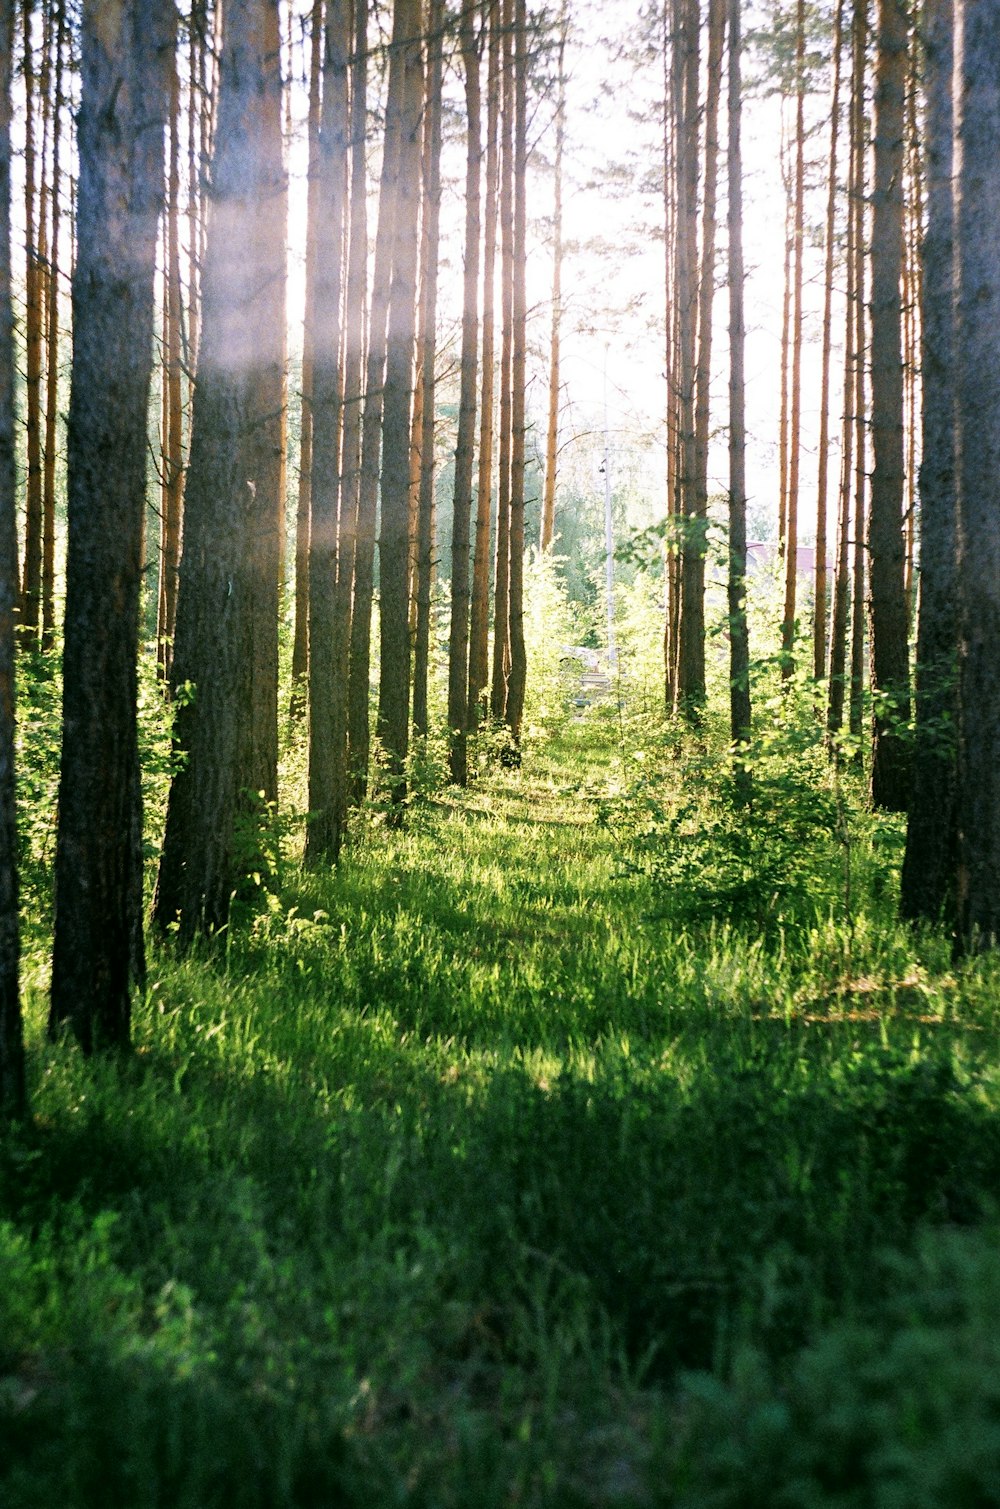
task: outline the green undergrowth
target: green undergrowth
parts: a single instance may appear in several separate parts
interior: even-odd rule
[[[290,859],[224,936],[185,955],[155,949],[129,1063],[85,1063],[70,1047],[44,1044],[44,935],[28,938],[33,1126],[0,1141],[0,1501],[6,1509],[101,1506],[539,1505],[836,1506],[993,1505],[1000,1476],[1000,1084],[997,961],[953,967],[943,938],[905,932],[893,919],[900,825],[864,814],[848,769],[834,784],[811,739],[756,752],[754,804],[742,811],[711,733],[682,744],[597,708],[464,796],[440,790],[416,805],[402,834],[371,821],[336,874],[303,874]]]

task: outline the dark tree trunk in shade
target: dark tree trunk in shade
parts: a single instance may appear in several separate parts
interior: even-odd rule
[[[342,410],[341,365],[341,303],[348,134],[348,81],[350,26],[347,0],[329,0],[324,51],[322,106],[317,157],[317,224],[316,273],[311,340],[313,368],[313,430],[309,566],[309,821],[306,843],[306,861],[338,860],[343,834],[342,814],[338,809],[338,770],[342,745],[346,737],[346,684],[342,674],[345,657],[337,636],[345,631],[337,611],[338,528],[340,500],[340,449]]]
[[[924,0],[927,223],[923,243],[922,349],[923,439],[920,478],[921,534],[918,637],[915,682],[916,738],[906,848],[901,881],[901,907],[904,917],[934,920],[954,907],[955,844],[955,778],[958,662],[957,657],[954,338],[953,213],[952,0]]]
[[[1000,698],[997,675],[1000,658],[1000,243],[1000,3],[996,0],[959,0],[955,66],[955,215],[956,339],[958,558],[961,623],[959,653],[959,743],[957,803],[959,836],[958,899],[959,939],[966,948],[994,947],[1000,938]]]
[[[142,889],[141,812],[136,719],[139,613],[146,478],[147,410],[151,376],[157,224],[163,200],[163,128],[169,100],[169,73],[177,20],[172,0],[146,5],[87,0],[82,14],[81,99],[78,129],[77,258],[73,281],[73,356],[68,438],[68,553],[63,672],[63,733],[55,875],[55,915],[50,1031],[68,1022],[84,1050],[128,1047],[130,1032],[130,982],[141,971]]]
[[[15,451],[14,363],[11,258],[11,142],[10,138],[13,14],[13,0],[0,0],[0,1122],[21,1117],[26,1109],[22,1024],[19,993],[20,955],[15,788],[15,662],[14,617],[18,579],[17,543],[15,520],[16,484]]]
[[[909,710],[908,621],[904,576],[903,493],[904,489],[903,382],[901,331],[901,283],[903,259],[903,176],[905,125],[905,94],[909,32],[906,0],[879,0],[876,49],[874,181],[871,256],[871,309],[872,435],[874,457],[868,539],[869,555],[873,735],[871,785],[872,802],[878,808],[905,812],[909,796],[909,760],[904,728]]]
[[[423,89],[420,38],[421,0],[395,0],[386,133],[399,135],[399,163],[393,220],[392,269],[388,314],[382,428],[381,515],[379,542],[380,590],[380,657],[378,726],[392,805],[398,816],[405,801],[410,699],[409,580],[410,433],[416,312],[417,253],[420,207],[420,154]]]
[[[154,911],[161,928],[179,920],[182,938],[226,925],[232,895],[248,864],[258,862],[254,826],[259,775],[271,732],[252,726],[267,687],[254,687],[265,650],[263,608],[277,612],[277,553],[275,533],[283,337],[284,238],[280,208],[283,198],[278,57],[274,45],[277,0],[228,0],[224,22],[206,254],[202,283],[201,329],[172,677],[179,697],[174,744],[182,760],[171,786]]]
[[[478,283],[480,259],[481,102],[479,47],[476,40],[474,11],[470,7],[463,13],[460,34],[465,86],[467,141],[465,200],[464,289],[462,331],[460,393],[453,507],[451,598],[448,699],[449,765],[452,781],[465,786],[467,779],[467,737],[469,712],[470,540],[476,411],[478,336]]]

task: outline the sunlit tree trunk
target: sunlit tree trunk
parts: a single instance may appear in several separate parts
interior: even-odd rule
[[[308,672],[309,620],[309,537],[311,502],[313,414],[313,330],[318,224],[318,181],[319,135],[324,18],[324,0],[313,0],[311,21],[309,92],[307,134],[308,166],[302,366],[301,371],[302,402],[300,428],[299,471],[296,517],[295,574],[295,599],[292,660],[292,716],[299,716],[306,708],[303,693]]]
[[[422,407],[420,417],[420,464],[417,505],[414,661],[413,668],[413,726],[416,734],[425,738],[428,731],[428,683],[435,538],[435,377],[438,270],[440,233],[444,0],[430,0],[428,14],[428,58],[424,137],[424,176],[423,244],[425,252],[421,281],[421,331],[417,357],[422,378]]]
[[[903,247],[903,183],[908,32],[906,0],[879,0],[876,55],[873,219],[871,248],[872,432],[874,458],[868,543],[869,547],[873,729],[871,784],[872,802],[878,808],[905,812],[909,794],[909,773],[904,724],[909,711],[908,623],[904,576],[903,499],[904,488],[903,387],[900,302]]]
[[[380,587],[380,654],[378,728],[394,816],[398,821],[406,796],[406,761],[408,752],[410,671],[408,560],[410,479],[410,431],[415,333],[417,256],[420,207],[420,137],[423,93],[420,0],[395,0],[386,129],[387,137],[398,134],[399,160],[393,219],[392,270],[388,311],[382,427],[381,516],[379,543]]]
[[[451,596],[448,699],[449,769],[452,780],[464,786],[467,780],[467,735],[469,715],[470,535],[476,412],[478,337],[478,286],[480,254],[481,108],[480,61],[473,8],[464,10],[459,28],[465,87],[466,125],[465,235],[460,393],[453,506]]]
[[[498,722],[505,719],[510,668],[510,531],[513,327],[513,267],[514,117],[513,0],[502,0],[502,78],[500,126],[501,135],[500,156],[499,211],[501,250],[501,341],[498,450],[498,495],[494,574],[494,627],[490,703],[491,716]]]
[[[857,426],[856,401],[860,386],[859,372],[863,362],[863,352],[857,346],[859,293],[856,280],[860,266],[863,270],[863,253],[857,245],[862,225],[859,197],[863,173],[863,51],[861,76],[858,72],[858,21],[855,17],[848,129],[849,144],[848,197],[845,249],[846,297],[845,304],[842,449],[838,517],[837,552],[831,619],[829,677],[827,708],[827,732],[832,742],[843,728],[848,663],[851,563],[850,545],[853,515],[851,506],[855,476],[854,461],[855,433]]]
[[[361,800],[367,788],[370,740],[369,693],[371,631],[376,521],[382,440],[382,425],[387,345],[387,325],[392,265],[394,222],[400,150],[399,129],[399,106],[387,112],[383,147],[364,387],[364,402],[359,477],[349,681],[349,756],[355,800]]]
[[[514,0],[514,138],[513,183],[511,421],[511,480],[509,556],[509,614],[510,668],[505,715],[514,749],[519,747],[526,691],[527,665],[524,628],[523,579],[525,537],[526,362],[527,356],[527,199],[526,194],[528,138],[527,73],[528,65],[526,0]]]
[[[11,94],[14,0],[0,0],[0,1124],[24,1116],[26,1105],[22,1024],[19,989],[20,966],[15,769],[15,644],[14,619],[18,580],[17,542],[15,520],[16,493],[13,317],[12,312],[11,226]]]
[[[796,625],[798,549],[798,509],[801,466],[801,428],[805,193],[804,182],[805,160],[805,0],[797,0],[795,70],[796,107],[794,193],[790,403],[788,445],[788,479],[785,536],[785,593],[782,633],[782,676],[789,677],[792,671]]]
[[[825,260],[820,392],[819,439],[816,524],[816,552],[813,620],[813,675],[818,682],[825,676],[827,668],[827,617],[828,605],[827,562],[830,420],[830,376],[833,322],[833,293],[836,258],[837,202],[837,176],[840,134],[840,94],[843,33],[844,0],[838,0],[834,20],[832,97],[825,237]]]
[[[540,534],[540,548],[544,551],[550,548],[553,542],[558,453],[559,412],[561,392],[560,357],[562,306],[563,223],[563,173],[566,95],[565,54],[567,42],[568,18],[566,0],[561,1],[557,58],[557,93],[555,115],[554,190],[553,221],[553,274],[549,364],[549,387],[545,469]]]
[[[742,154],[741,0],[728,0],[728,254],[730,379],[728,604],[730,647],[730,728],[735,757],[734,768],[737,789],[744,798],[750,794],[750,773],[741,755],[751,733],[751,709],[749,647],[746,605],[745,347]]]
[[[226,925],[231,898],[245,865],[256,853],[251,834],[260,761],[254,719],[264,697],[255,689],[261,613],[277,611],[275,527],[283,344],[284,237],[281,225],[283,182],[276,0],[228,0],[223,31],[206,256],[202,280],[201,327],[172,676],[175,693],[182,691],[175,724],[175,746],[182,760],[171,784],[154,916],[163,929],[179,919],[182,938]]]
[[[260,317],[266,322],[269,340],[272,330],[279,331],[281,346],[278,363],[262,362],[259,369],[261,413],[266,418],[261,433],[261,463],[255,499],[254,586],[252,601],[253,666],[252,685],[253,698],[251,760],[248,785],[251,792],[268,804],[277,803],[279,622],[284,551],[284,448],[287,344],[286,287],[288,197],[283,148],[283,88],[281,76],[280,0],[268,0],[265,10],[265,77],[262,95],[262,153],[268,164],[270,183],[262,198],[258,231],[262,262]]]
[[[718,123],[727,0],[709,0],[708,25],[707,90],[704,113],[705,133],[701,260],[698,300],[698,353],[695,380],[695,470],[693,516],[697,521],[699,547],[686,564],[686,592],[683,611],[690,640],[694,679],[688,693],[701,703],[705,695],[705,562],[708,516],[708,458],[710,431],[710,399],[715,272],[718,175]]]
[[[36,0],[22,0],[23,68],[25,100],[24,133],[24,229],[26,252],[25,283],[25,419],[27,454],[24,533],[24,561],[21,584],[20,615],[22,642],[29,649],[38,647],[41,609],[43,537],[41,427],[41,378],[42,322],[41,273],[38,249],[38,221],[39,175],[36,145],[36,100],[37,86],[33,41],[33,17]]]
[[[342,409],[341,364],[341,305],[349,119],[348,83],[350,23],[347,0],[328,0],[324,52],[321,117],[315,164],[317,238],[311,339],[313,431],[309,560],[309,818],[306,842],[307,863],[338,860],[343,834],[337,799],[337,770],[340,747],[346,736],[346,689],[341,676],[344,656],[336,638],[343,626],[337,613],[338,527],[340,496],[340,448]]]
[[[696,717],[704,697],[704,635],[698,614],[704,543],[697,512],[696,369],[698,300],[697,207],[699,173],[699,122],[700,14],[699,0],[677,0],[675,15],[675,145],[677,197],[676,234],[676,288],[678,331],[678,375],[679,457],[677,514],[682,520],[676,692],[677,710]]]
[[[868,483],[866,351],[866,245],[867,161],[866,107],[867,45],[869,29],[869,0],[855,0],[853,50],[855,131],[858,148],[856,165],[857,175],[852,196],[852,204],[856,220],[853,240],[855,304],[855,332],[854,457],[855,461],[853,530],[851,662],[849,690],[849,732],[858,742],[858,758],[860,762],[864,706],[866,595],[866,490]]]
[[[63,680],[63,730],[55,875],[55,919],[49,1026],[54,1034],[67,1022],[84,1050],[127,1047],[130,1039],[130,980],[142,976],[142,822],[137,739],[137,665],[146,473],[147,416],[151,375],[157,223],[163,201],[163,128],[168,114],[169,74],[178,18],[172,0],[140,5],[111,0],[85,0],[81,25],[81,102],[78,120],[78,249],[73,281],[73,353],[68,442],[68,547]]]
[[[470,607],[468,717],[469,729],[475,728],[482,710],[481,705],[489,680],[489,569],[494,440],[495,284],[499,167],[500,46],[498,0],[483,0],[483,25],[488,31],[487,139],[483,218],[484,222],[482,342],[482,370],[478,480],[472,591]]]
[[[367,218],[367,33],[368,15],[367,0],[354,0],[350,81],[350,187],[343,345],[343,405],[337,598],[338,631],[335,642],[342,659],[336,674],[347,692],[345,736],[335,753],[336,810],[343,837],[346,833],[351,790],[350,742],[352,638],[355,607],[355,586],[361,458],[362,381],[365,356],[368,255]]]
[[[920,598],[915,683],[916,735],[906,848],[901,881],[901,907],[904,917],[935,920],[954,906],[955,847],[955,734],[957,721],[958,633],[956,550],[953,215],[952,0],[924,0],[926,122],[927,226],[922,248],[923,270],[922,333],[923,441],[920,480],[921,528]]]

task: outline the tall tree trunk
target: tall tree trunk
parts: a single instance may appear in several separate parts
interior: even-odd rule
[[[470,538],[476,407],[478,339],[478,285],[480,254],[481,106],[480,55],[475,30],[475,12],[468,6],[461,17],[460,38],[465,87],[467,131],[466,135],[465,236],[462,335],[458,429],[456,447],[451,550],[452,569],[448,699],[449,765],[451,779],[463,787],[467,781],[467,734],[469,718]]]
[[[223,30],[206,255],[202,281],[201,328],[172,677],[175,691],[184,688],[175,723],[175,748],[183,758],[171,785],[155,907],[155,919],[163,929],[179,919],[181,938],[225,926],[235,886],[256,855],[244,828],[253,822],[260,761],[252,724],[263,699],[255,687],[261,610],[277,612],[275,525],[283,332],[277,304],[284,285],[283,237],[276,235],[283,195],[276,0],[229,0]]]
[[[0,0],[0,1124],[23,1116],[27,1109],[19,986],[20,955],[15,766],[15,644],[14,619],[18,580],[17,542],[15,520],[16,498],[14,368],[11,248],[11,90],[15,0]]]
[[[410,474],[409,465],[410,430],[415,332],[417,255],[420,206],[420,134],[423,97],[420,0],[395,0],[386,129],[386,136],[399,135],[399,163],[393,220],[392,269],[387,324],[386,358],[382,424],[381,518],[379,542],[380,608],[379,734],[395,821],[400,819],[406,796],[406,764],[408,748],[410,668],[408,564]]]
[[[20,618],[23,645],[31,650],[38,647],[41,612],[43,537],[41,430],[42,275],[38,250],[39,218],[37,212],[39,180],[36,145],[36,81],[32,24],[36,0],[23,0],[22,15],[25,101],[24,164],[26,271],[25,276],[25,393],[27,460],[24,537],[24,562],[21,586]]]
[[[744,262],[743,246],[741,24],[741,0],[728,0],[728,262],[730,377],[728,606],[730,646],[730,725],[734,754],[734,772],[738,792],[743,799],[749,796],[751,774],[742,756],[751,734],[751,705],[749,651],[746,598],[745,367]]]
[[[416,551],[416,603],[413,676],[413,723],[415,734],[425,738],[428,731],[428,683],[435,535],[435,376],[438,268],[440,232],[444,0],[430,0],[428,15],[429,34],[424,137],[424,183],[423,242],[425,254],[421,280],[421,336],[418,351],[422,396]]]
[[[302,396],[295,552],[295,602],[293,635],[291,712],[295,718],[305,710],[303,691],[308,672],[309,636],[309,535],[311,504],[313,414],[313,331],[317,243],[319,235],[318,213],[319,137],[324,17],[324,0],[312,0],[308,119],[308,173],[302,370]]]
[[[499,175],[498,143],[501,56],[498,0],[483,0],[483,26],[488,29],[487,140],[483,219],[484,225],[482,341],[482,384],[480,400],[480,433],[476,522],[469,636],[468,728],[476,728],[489,678],[489,570],[494,438],[495,324],[495,276]]]
[[[708,21],[707,93],[704,113],[705,137],[701,261],[698,297],[698,353],[695,377],[695,468],[693,518],[697,521],[698,549],[686,557],[685,597],[682,611],[687,624],[694,679],[688,692],[700,704],[705,698],[705,563],[708,517],[708,457],[710,433],[710,400],[716,241],[718,165],[718,123],[727,0],[710,0]]]
[[[871,794],[874,807],[905,812],[909,794],[909,765],[904,725],[909,715],[908,621],[904,576],[903,499],[904,484],[903,383],[900,304],[903,245],[903,181],[908,33],[906,0],[879,0],[876,60],[873,218],[871,251],[872,431],[874,457],[868,542],[869,548],[873,722]]]
[[[527,113],[527,0],[514,0],[514,83],[513,236],[512,247],[511,484],[509,554],[509,612],[510,670],[505,714],[514,749],[519,748],[526,691],[527,670],[523,600],[523,575],[525,540],[525,485],[527,305],[526,274],[527,252],[527,203],[526,199],[528,118]]]
[[[704,698],[704,636],[698,587],[702,572],[704,533],[697,511],[696,363],[698,302],[697,211],[699,168],[700,0],[678,0],[675,48],[675,98],[677,193],[677,259],[679,434],[678,514],[683,518],[680,570],[680,600],[676,697],[678,710],[697,718]]]
[[[490,705],[491,716],[498,722],[505,719],[510,665],[510,534],[513,323],[513,263],[514,121],[513,0],[502,0],[502,80],[500,125],[501,133],[499,207],[501,251],[501,342],[498,456],[499,466],[494,578],[494,630]]]
[[[367,786],[370,743],[370,651],[376,522],[379,485],[387,343],[387,326],[393,256],[394,223],[400,162],[399,108],[387,112],[383,148],[366,361],[355,555],[349,694],[349,756],[355,801],[363,799]]]
[[[557,92],[555,116],[554,191],[553,222],[553,269],[549,375],[548,419],[546,437],[546,457],[540,535],[540,547],[543,552],[551,547],[553,540],[558,451],[558,427],[561,390],[560,369],[560,352],[562,304],[563,223],[563,172],[566,94],[565,57],[568,28],[567,0],[561,0],[557,57]]]
[[[335,808],[341,843],[346,835],[351,783],[350,753],[351,749],[352,641],[357,600],[355,591],[361,462],[362,374],[365,357],[365,323],[368,253],[367,220],[367,0],[354,0],[351,72],[351,118],[350,203],[347,248],[348,261],[344,312],[343,365],[343,409],[337,599],[338,631],[335,644],[341,658],[334,674],[345,689],[345,731],[335,752]],[[370,622],[370,586],[366,610]],[[367,719],[367,690],[365,686],[365,715]],[[368,579],[370,584],[371,562],[369,556]]]
[[[906,918],[935,920],[954,907],[955,848],[955,733],[957,722],[958,637],[956,549],[953,216],[952,0],[924,0],[926,120],[927,226],[923,242],[922,358],[923,406],[923,451],[920,478],[921,528],[920,598],[915,689],[916,736],[906,848],[901,881],[901,910]]]
[[[863,176],[863,50],[860,57],[861,75],[858,71],[858,22],[855,16],[848,131],[849,141],[848,194],[845,255],[846,281],[841,471],[838,518],[837,555],[832,607],[827,718],[827,732],[832,744],[843,728],[847,677],[851,563],[850,546],[852,523],[851,499],[854,480],[854,450],[857,419],[855,408],[859,388],[858,371],[863,362],[863,351],[858,349],[857,340],[859,292],[856,281],[859,265],[863,268],[863,251],[859,253],[857,242],[862,226],[858,188]]]
[[[79,124],[78,251],[73,281],[73,357],[68,442],[68,548],[63,681],[63,733],[55,875],[55,920],[49,1027],[53,1034],[68,1022],[84,1050],[128,1047],[130,1031],[130,978],[142,972],[142,824],[138,758],[136,672],[146,479],[147,413],[151,375],[157,223],[163,200],[163,136],[177,17],[172,0],[143,5],[85,0],[81,28],[82,66]]]
[[[857,173],[852,199],[856,221],[853,239],[855,304],[854,309],[855,388],[853,404],[854,420],[854,509],[853,528],[851,664],[849,692],[849,733],[857,742],[857,759],[860,763],[864,705],[866,597],[866,490],[868,483],[866,353],[866,216],[867,152],[865,90],[869,13],[868,0],[855,0],[854,30],[855,128],[858,146]]]
[[[180,209],[180,89],[176,55],[171,66],[168,175],[164,231],[165,255],[164,377],[160,559],[157,635],[158,639],[157,660],[165,677],[169,678],[176,610],[177,585],[180,557],[183,497],[182,298],[179,225]]]
[[[264,12],[264,54],[265,76],[261,102],[263,140],[261,146],[270,177],[258,234],[264,273],[260,296],[260,317],[266,322],[269,340],[276,329],[281,343],[278,363],[260,365],[261,411],[266,421],[260,432],[260,465],[255,496],[254,585],[252,600],[252,730],[248,786],[253,795],[272,805],[277,802],[279,625],[284,547],[284,447],[287,341],[286,297],[288,192],[283,149],[283,87],[281,75],[280,0],[269,0]]]
[[[820,418],[817,489],[816,548],[813,627],[813,675],[818,682],[825,676],[827,667],[827,614],[828,606],[827,569],[830,373],[832,342],[832,315],[836,246],[837,171],[840,133],[840,94],[843,35],[844,0],[837,0],[834,22],[832,91],[828,189],[826,214],[824,291],[821,369]]]
[[[785,594],[782,633],[782,676],[791,676],[795,641],[798,556],[798,508],[801,462],[801,433],[804,245],[805,95],[805,0],[797,0],[795,69],[796,79],[796,102],[791,353],[790,412],[788,443],[788,485],[786,505],[785,550]]]
[[[958,0],[955,69],[955,215],[956,342],[958,550],[961,623],[959,652],[958,869],[958,930],[960,943],[971,949],[995,946],[1000,936],[1000,791],[998,787],[997,754],[1000,725],[997,668],[1000,659],[1000,533],[997,528],[1000,439],[1000,268],[996,251],[1000,237],[1000,88],[1000,7],[995,0]]]
[[[348,0],[328,0],[323,72],[321,121],[316,162],[316,219],[318,231],[311,345],[313,365],[313,432],[309,570],[309,821],[306,844],[307,863],[338,859],[343,834],[338,802],[338,757],[346,732],[346,688],[341,675],[345,655],[336,640],[341,623],[337,610],[338,520],[340,498],[341,378],[341,298],[349,115],[348,82],[350,31]]]
[[[57,425],[58,421],[60,244],[62,177],[61,164],[62,124],[64,105],[64,59],[66,44],[66,8],[64,0],[55,0],[52,108],[51,224],[46,279],[46,389],[42,516],[42,597],[41,608],[42,648],[52,648],[55,631],[55,568]]]

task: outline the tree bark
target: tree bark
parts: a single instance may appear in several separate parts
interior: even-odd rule
[[[476,409],[478,338],[478,286],[480,255],[481,107],[480,56],[474,22],[474,11],[469,7],[463,12],[460,27],[466,106],[466,158],[464,280],[459,415],[456,447],[451,552],[451,613],[449,637],[448,725],[449,733],[449,769],[452,780],[463,787],[467,781],[467,735],[469,718],[470,536]]]
[[[558,427],[561,390],[560,371],[560,351],[562,308],[563,220],[563,173],[566,91],[565,61],[568,27],[568,16],[566,0],[561,1],[557,58],[557,93],[555,117],[554,190],[553,223],[553,269],[549,375],[548,419],[546,437],[546,458],[540,536],[541,551],[551,548],[553,541],[558,449]]]
[[[12,299],[11,239],[11,94],[14,0],[0,0],[0,1123],[23,1117],[27,1109],[19,986],[20,954],[15,765],[15,643],[14,620],[18,581],[17,539],[16,535],[15,382]]]
[[[410,476],[410,428],[415,334],[417,253],[420,207],[419,182],[421,110],[423,97],[420,0],[395,0],[386,132],[399,135],[399,164],[393,218],[392,269],[388,312],[382,430],[381,519],[379,542],[380,586],[380,653],[378,726],[394,820],[400,820],[406,798],[406,763],[408,750],[410,671],[408,564]]]
[[[346,686],[341,675],[344,658],[337,631],[344,629],[337,611],[338,521],[340,498],[340,448],[342,409],[341,362],[341,297],[349,115],[348,83],[350,28],[347,0],[328,0],[323,70],[322,105],[316,164],[316,219],[318,231],[312,329],[310,343],[313,366],[313,429],[309,563],[309,820],[305,850],[307,863],[338,860],[343,835],[338,800],[338,768],[341,745],[346,738]]]
[[[956,340],[958,550],[961,623],[959,652],[958,867],[958,936],[967,950],[994,946],[1000,936],[1000,783],[997,761],[1000,715],[997,675],[1000,646],[1000,534],[997,528],[1000,456],[1000,174],[1000,4],[995,0],[958,0],[955,45],[955,214]]]
[[[704,534],[697,512],[696,364],[698,300],[697,211],[699,168],[700,0],[677,0],[675,19],[675,145],[677,196],[676,296],[678,309],[678,400],[679,458],[677,515],[683,520],[680,553],[680,592],[677,649],[676,710],[696,719],[704,699],[704,637],[698,586],[702,571]]]
[[[41,423],[41,361],[42,339],[41,275],[38,251],[38,177],[36,142],[36,84],[32,28],[35,0],[23,0],[22,15],[24,87],[25,91],[24,170],[26,267],[25,272],[25,400],[27,463],[24,530],[24,563],[21,582],[20,619],[22,642],[26,649],[38,648],[41,613],[43,543]]]
[[[355,802],[363,800],[367,787],[370,746],[370,652],[376,523],[379,482],[387,344],[387,326],[393,256],[394,225],[400,157],[399,109],[387,110],[380,181],[365,378],[356,536],[349,692],[349,756]]]
[[[483,0],[483,26],[488,29],[487,139],[483,218],[484,224],[482,338],[482,383],[480,401],[480,433],[476,523],[471,603],[470,607],[468,721],[470,730],[477,726],[489,678],[489,576],[494,437],[495,339],[495,276],[499,174],[498,132],[500,99],[500,49],[498,0]]]
[[[312,0],[308,120],[308,174],[302,372],[302,398],[295,556],[295,606],[293,636],[291,714],[297,718],[305,709],[304,689],[308,670],[309,642],[309,536],[311,505],[313,409],[313,331],[317,243],[319,234],[318,213],[319,136],[324,20],[324,0]]]
[[[136,714],[136,669],[146,483],[147,412],[151,373],[157,223],[163,201],[163,129],[168,109],[170,64],[178,20],[172,0],[145,5],[86,0],[82,16],[81,100],[78,129],[77,261],[73,281],[73,356],[68,441],[68,546],[63,683],[63,733],[55,875],[55,921],[49,1027],[54,1035],[67,1022],[84,1050],[128,1047],[130,1031],[130,979],[141,973],[142,833]]]
[[[526,271],[527,255],[527,27],[526,0],[514,0],[514,90],[513,239],[512,246],[511,485],[509,556],[509,616],[510,664],[506,716],[513,747],[519,749],[527,682],[527,664],[524,628],[523,579],[525,540],[525,488],[527,307]]]
[[[64,62],[66,43],[66,8],[64,0],[55,0],[52,111],[51,223],[46,280],[46,393],[42,491],[42,594],[41,609],[42,649],[51,649],[55,634],[55,578],[56,482],[59,356],[61,190],[62,186],[61,155],[64,101]]]
[[[440,234],[444,1],[430,0],[428,14],[427,72],[423,156],[423,265],[421,275],[420,337],[417,354],[421,390],[420,431],[415,568],[415,607],[412,708],[414,734],[426,739],[428,728],[428,683],[435,538],[435,374],[438,270]]]
[[[782,633],[782,676],[786,678],[792,674],[795,641],[798,557],[798,508],[801,462],[801,432],[804,244],[805,94],[805,0],[797,0],[795,69],[796,83],[795,167],[794,176],[793,263],[790,407],[788,443],[788,484],[786,504],[785,547],[785,593]]]
[[[734,773],[738,793],[744,801],[750,794],[750,773],[743,756],[751,734],[751,704],[748,632],[746,604],[745,359],[744,268],[743,244],[741,24],[740,0],[729,0],[728,79],[728,260],[730,376],[729,497],[729,551],[728,598],[730,650],[730,725],[734,754]]]
[[[901,911],[906,918],[936,920],[953,908],[956,848],[955,809],[958,643],[956,552],[955,444],[953,218],[952,0],[924,0],[926,123],[927,224],[922,246],[923,274],[922,325],[923,440],[920,479],[921,531],[920,595],[915,686],[916,737],[906,847],[901,880]]]
[[[502,41],[499,210],[501,253],[501,340],[498,457],[498,492],[494,576],[494,628],[490,704],[491,716],[497,723],[505,719],[510,668],[510,533],[513,319],[513,263],[514,121],[513,0],[502,0]]]
[[[909,795],[909,763],[903,725],[909,717],[908,621],[904,579],[903,494],[904,487],[903,382],[900,303],[901,299],[905,84],[907,73],[908,21],[905,0],[879,0],[876,60],[874,182],[871,265],[872,431],[874,457],[868,542],[869,548],[873,726],[871,796],[874,807],[905,812]]]
[[[832,316],[836,247],[837,168],[840,133],[840,95],[843,34],[844,0],[837,0],[834,22],[832,90],[828,189],[826,214],[824,290],[821,367],[820,420],[817,487],[816,550],[813,625],[813,675],[818,682],[825,676],[827,668],[827,623],[828,601],[827,569],[830,379],[833,321]]]
[[[276,306],[283,297],[284,249],[275,235],[283,194],[275,0],[229,0],[223,30],[218,105],[204,270],[198,379],[195,388],[173,670],[173,692],[183,691],[175,722],[175,748],[183,760],[171,784],[154,914],[161,929],[179,920],[181,939],[226,925],[232,896],[246,868],[258,861],[254,830],[260,761],[252,725],[262,697],[255,689],[255,640],[263,607],[277,611],[275,516],[283,334]]]
[[[176,616],[177,583],[180,558],[184,477],[182,383],[182,298],[179,227],[180,207],[180,89],[176,55],[171,66],[168,173],[164,233],[165,252],[164,373],[160,559],[157,636],[157,657],[163,675],[169,679],[173,635]]]

